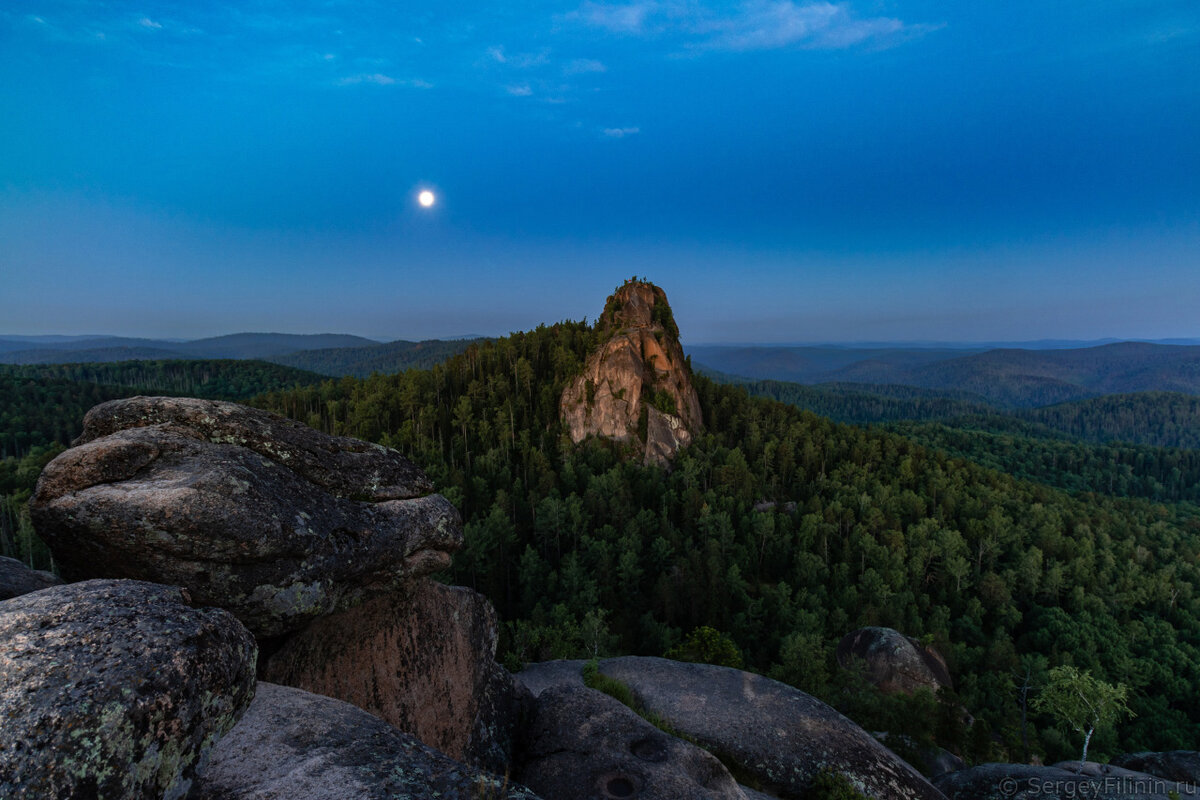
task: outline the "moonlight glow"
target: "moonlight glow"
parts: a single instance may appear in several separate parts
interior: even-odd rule
[[[428,190],[422,190],[418,196],[418,202],[423,207],[428,208],[434,205],[436,199],[434,193]]]

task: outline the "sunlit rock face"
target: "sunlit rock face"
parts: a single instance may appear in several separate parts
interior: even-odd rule
[[[603,343],[589,355],[582,374],[565,388],[560,403],[560,414],[572,440],[577,443],[592,435],[627,443],[640,449],[646,463],[666,465],[702,426],[702,414],[665,292],[653,284],[629,280],[608,299],[598,324]]]

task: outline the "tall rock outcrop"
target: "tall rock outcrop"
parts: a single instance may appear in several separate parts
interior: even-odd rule
[[[560,415],[574,443],[594,435],[635,446],[642,451],[645,463],[664,465],[702,428],[702,412],[678,336],[678,332],[664,290],[652,284],[631,279],[609,297],[597,325],[603,341],[588,357],[582,374],[566,387],[560,401]]]

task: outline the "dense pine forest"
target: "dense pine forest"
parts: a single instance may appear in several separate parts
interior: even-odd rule
[[[1197,456],[1194,450],[1084,443],[1043,420],[1008,418],[1015,430],[951,428],[939,423],[894,422],[892,428],[856,427],[696,375],[706,428],[667,470],[642,466],[618,445],[593,440],[573,447],[558,421],[558,397],[600,335],[585,323],[567,322],[480,344],[432,369],[314,383],[285,376],[252,402],[325,430],[394,446],[416,461],[464,514],[467,543],[446,578],[486,593],[505,621],[500,654],[511,668],[531,660],[627,653],[682,656],[744,665],[823,697],[868,728],[904,734],[915,745],[936,741],[974,760],[1069,757],[1075,744],[1021,702],[1054,665],[1071,664],[1131,688],[1135,719],[1097,737],[1095,754],[1193,747],[1200,710],[1193,688],[1200,680],[1200,512],[1195,505]],[[107,397],[145,392],[80,376],[28,375],[14,381],[6,431],[23,427],[41,438],[17,443],[0,465],[4,551],[51,567],[21,514],[37,471],[72,436],[86,407]],[[954,693],[885,698],[836,665],[832,651],[844,633],[864,625],[887,625],[931,643],[947,657],[956,684]],[[892,400],[938,403],[937,397],[895,390]],[[974,399],[956,396],[943,411],[958,413]],[[863,408],[862,392],[847,392],[846,409]],[[229,382],[227,398],[245,399],[236,382]],[[706,626],[716,635],[691,635]]]
[[[558,422],[558,400],[566,380],[578,371],[597,334],[583,323],[564,323],[478,346],[432,370],[326,383],[262,397],[256,402],[328,431],[370,439],[398,448],[424,467],[465,514],[467,542],[449,577],[487,593],[507,622],[503,647],[508,663],[621,652],[658,655],[680,646],[690,632],[707,625],[736,647],[745,664],[828,699],[873,729],[900,730],[919,742],[936,739],[976,759],[1069,756],[1063,735],[1032,714],[1022,731],[1021,685],[1037,685],[1050,667],[1067,662],[1133,688],[1136,719],[1098,741],[1098,752],[1190,747],[1200,709],[1191,688],[1200,677],[1199,515],[1194,506],[1090,494],[1078,496],[949,456],[890,431],[847,426],[783,404],[749,396],[744,389],[697,378],[707,430],[679,455],[672,471],[639,466],[615,445],[594,441],[571,447]],[[888,700],[866,691],[834,666],[833,647],[844,633],[863,625],[888,625],[932,643],[948,657],[957,683],[954,697]],[[961,723],[960,702],[979,720],[969,731]]]

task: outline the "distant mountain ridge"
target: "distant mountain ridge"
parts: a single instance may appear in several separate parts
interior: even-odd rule
[[[373,372],[393,372],[411,368],[428,368],[468,348],[476,340],[462,339],[452,341],[432,340],[422,342],[400,341],[384,343],[363,337],[343,334],[238,333],[188,341],[179,341],[108,336],[74,336],[0,337],[0,364],[25,365],[114,362],[142,360],[210,359],[261,360],[316,372],[329,377],[355,376],[365,377]]]
[[[1031,408],[1086,399],[1106,394],[1160,391],[1200,395],[1200,346],[1121,342],[1086,348],[1055,350],[998,349],[965,353],[961,350],[933,350],[821,348],[735,348],[691,347],[690,354],[697,365],[722,373],[760,380],[774,380],[805,384],[888,384],[967,392],[1003,408]]]

